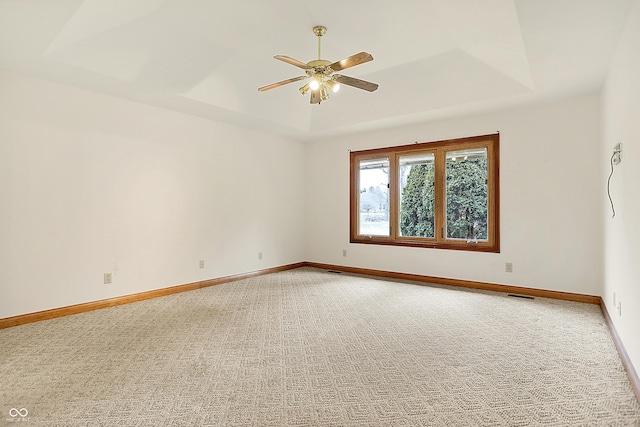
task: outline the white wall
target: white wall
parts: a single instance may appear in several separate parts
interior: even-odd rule
[[[603,93],[603,142],[599,160],[605,170],[599,180],[606,181],[610,171],[610,159],[615,144],[623,143],[622,162],[615,167],[611,183],[611,193],[617,215],[613,218],[608,197],[603,196],[605,257],[604,266],[604,288],[603,297],[616,328],[635,367],[636,371],[640,372],[640,107],[640,1],[637,1],[630,15],[609,73]],[[620,316],[613,304],[614,291],[618,300],[622,302]]]
[[[427,123],[354,136],[322,140],[311,144],[307,152],[308,200],[307,224],[309,231],[307,250],[309,261],[383,270],[596,295],[600,295],[602,280],[602,226],[599,216],[602,193],[600,148],[600,97],[592,96],[539,106],[452,120]],[[500,149],[501,253],[495,254],[448,250],[396,247],[349,243],[349,151],[493,133],[497,131],[501,134]],[[505,262],[513,262],[513,273],[505,273]],[[347,258],[342,257],[342,249],[347,249]]]
[[[602,210],[599,97],[586,97],[534,107],[325,140],[305,145],[279,138],[0,70],[0,195],[4,204],[0,212],[0,292],[0,318],[301,261],[309,261],[599,295],[602,281],[602,224],[593,213]],[[349,151],[490,133],[501,131],[501,254],[348,244],[349,173]],[[102,285],[103,272],[113,272],[114,284]],[[513,262],[514,273],[504,273],[504,262]],[[205,259],[205,270],[196,268],[199,259]],[[257,251],[265,253],[262,262],[257,260]],[[348,258],[342,258],[342,249],[348,249]]]
[[[303,172],[304,144],[279,138],[0,70],[0,318],[304,261]],[[104,272],[113,272],[113,284],[103,285]],[[205,260],[205,269],[197,268],[200,259]],[[263,251],[263,260],[258,260],[257,252]]]

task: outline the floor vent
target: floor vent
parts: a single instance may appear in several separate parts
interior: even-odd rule
[[[536,298],[532,296],[523,295],[513,294],[508,294],[509,297],[520,298],[525,299],[529,299],[533,300]]]
[[[329,273],[340,274],[344,273],[340,271],[331,270],[326,271]]]

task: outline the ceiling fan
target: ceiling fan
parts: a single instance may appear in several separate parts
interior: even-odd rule
[[[274,58],[295,66],[305,70],[306,75],[292,78],[265,86],[259,88],[258,91],[262,92],[294,82],[311,78],[311,81],[302,86],[299,90],[303,96],[311,90],[310,101],[311,104],[320,104],[320,102],[328,99],[330,90],[335,93],[340,89],[340,84],[346,85],[372,92],[378,88],[378,84],[334,73],[358,65],[374,60],[372,55],[365,52],[361,52],[336,62],[321,59],[321,37],[326,34],[326,27],[322,26],[314,26],[313,33],[318,37],[318,59],[305,63],[287,56],[281,55],[274,56]]]

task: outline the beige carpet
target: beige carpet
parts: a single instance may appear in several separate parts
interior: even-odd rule
[[[7,329],[0,332],[0,425],[65,426],[565,426],[574,425],[615,426],[640,425],[640,405],[634,395],[598,306],[543,299],[523,300],[500,294],[380,280],[303,268],[123,306]]]

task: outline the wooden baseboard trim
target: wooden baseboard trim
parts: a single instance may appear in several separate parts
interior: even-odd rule
[[[612,336],[615,345],[617,349],[630,381],[634,392],[638,400],[640,401],[640,378],[631,361],[619,336],[604,302],[601,297],[600,302],[600,306],[604,317]]]
[[[336,265],[307,262],[306,266],[330,270],[340,271],[350,273],[376,276],[395,279],[415,281],[436,284],[492,291],[545,298],[557,299],[578,302],[594,304],[600,304],[601,298],[597,296],[531,288],[480,282],[464,280],[412,274],[369,269]]]
[[[239,280],[304,267],[309,267],[396,279],[493,291],[595,304],[599,304],[636,396],[640,402],[640,378],[637,373],[616,330],[605,304],[601,297],[563,292],[463,280],[360,268],[311,262],[301,262],[250,272],[216,278],[203,281],[180,285],[113,298],[58,308],[0,319],[0,329],[96,310],[208,287]]]
[[[485,290],[518,294],[596,304],[602,305],[600,297],[562,292],[487,283],[438,277],[360,268],[311,262],[302,262],[245,273],[206,280],[199,282],[180,285],[139,293],[102,300],[84,303],[0,319],[0,329],[86,312],[173,294],[202,288],[256,276],[274,273],[306,266],[323,269],[341,271],[349,273],[369,275],[403,280],[407,280]]]
[[[118,297],[57,308],[0,319],[0,329],[12,327],[45,320],[116,306],[193,290],[258,276],[303,267],[306,263],[300,262],[251,272],[211,279],[203,281],[185,284]]]

